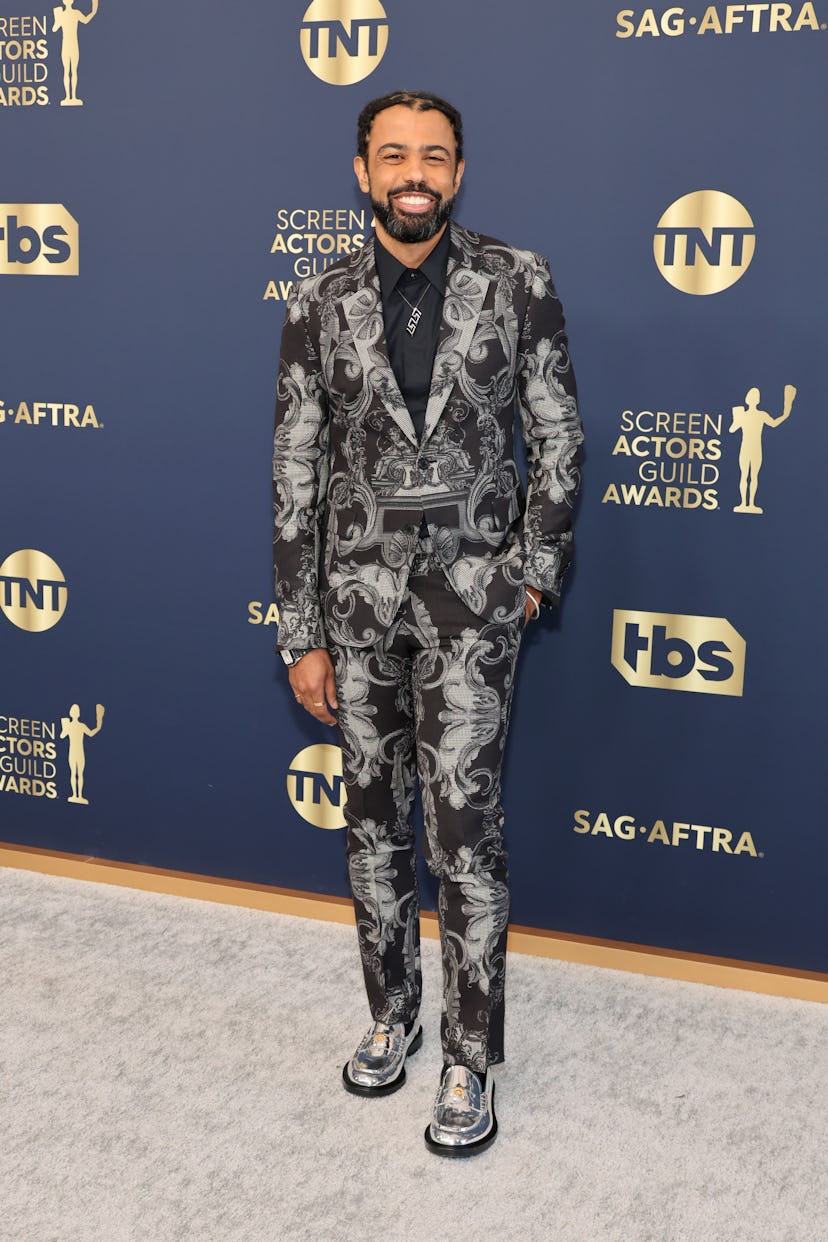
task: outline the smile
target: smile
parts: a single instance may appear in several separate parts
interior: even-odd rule
[[[414,214],[425,212],[432,207],[434,200],[431,196],[411,193],[394,196],[394,204],[406,212]]]

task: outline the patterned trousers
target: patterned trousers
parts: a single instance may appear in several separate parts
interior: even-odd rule
[[[403,604],[381,643],[367,649],[333,648],[346,790],[347,854],[365,982],[373,1020],[410,1023],[416,1019],[421,999],[419,912],[414,834],[410,819],[417,774],[424,812],[426,861],[439,883],[438,913],[443,969],[442,1045],[445,1060],[480,1071],[503,1060],[505,951],[509,906],[507,860],[502,838],[501,769],[523,622],[487,623],[470,611],[451,589],[427,539],[420,542]]]

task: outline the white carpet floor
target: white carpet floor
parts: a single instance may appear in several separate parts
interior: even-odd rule
[[[3,1242],[480,1242],[823,1242],[828,1238],[828,1007],[515,956],[509,958],[507,1061],[498,1078],[499,1139],[489,1151],[464,1163],[431,1156],[422,1142],[439,1073],[439,961],[435,944],[426,943],[425,1047],[409,1062],[407,1085],[388,1099],[362,1101],[341,1090],[340,1069],[368,1022],[353,931],[338,926],[0,869],[0,1092],[0,1237]]]

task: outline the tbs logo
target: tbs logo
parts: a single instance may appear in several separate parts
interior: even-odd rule
[[[62,204],[0,204],[0,274],[54,275],[77,276],[79,271],[79,225]]]
[[[742,637],[726,619],[683,615],[614,610],[611,663],[630,685],[742,697],[746,644]]]

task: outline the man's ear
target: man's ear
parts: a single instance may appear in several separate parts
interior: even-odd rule
[[[455,175],[454,184],[454,190],[455,194],[459,190],[462,180],[465,168],[465,162],[462,158],[458,163]]]
[[[356,155],[353,164],[355,175],[361,190],[366,193],[369,192],[369,182],[366,164],[362,156]]]

